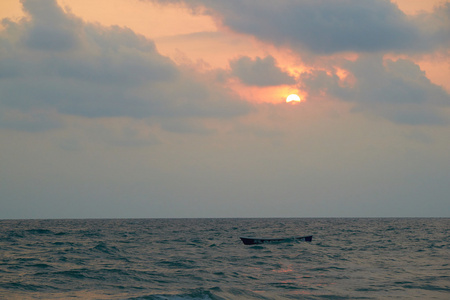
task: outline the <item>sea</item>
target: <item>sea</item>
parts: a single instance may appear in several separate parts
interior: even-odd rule
[[[450,299],[450,218],[224,218],[220,219],[122,219],[0,220],[0,299],[153,299],[157,300],[232,299]],[[274,244],[244,245],[239,236],[270,237],[287,237],[313,235],[312,243],[294,241]]]

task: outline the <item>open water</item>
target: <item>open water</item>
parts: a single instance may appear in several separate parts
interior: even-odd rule
[[[0,220],[0,299],[164,299],[175,300],[198,299],[357,299],[450,299],[450,218],[422,219],[415,218],[359,219],[290,219],[123,219],[101,220]],[[313,235],[314,241],[244,246],[238,236],[261,236],[268,237],[309,235]]]

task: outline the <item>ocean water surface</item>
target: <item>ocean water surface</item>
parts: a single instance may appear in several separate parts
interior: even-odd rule
[[[399,218],[363,219],[321,218],[263,219],[120,219],[78,220],[0,220],[0,299],[7,299],[207,299],[415,299],[450,299],[450,218]],[[239,236],[290,237],[310,234],[314,236],[311,243],[297,242],[246,246],[240,241]]]

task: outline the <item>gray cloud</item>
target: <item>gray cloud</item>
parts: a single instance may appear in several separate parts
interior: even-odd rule
[[[250,57],[244,56],[237,59],[230,61],[231,74],[238,77],[245,85],[264,86],[273,86],[285,84],[295,84],[295,79],[278,67],[274,58],[270,55],[264,58],[256,57],[253,61]]]
[[[299,1],[282,0],[278,1],[238,0],[221,1],[215,0],[185,0],[194,7],[205,6],[208,13],[214,15],[216,20],[234,31],[251,35],[275,45],[288,46],[298,51],[307,50],[316,54],[325,55],[346,51],[364,52],[368,53],[392,51],[397,52],[420,52],[429,51],[443,46],[448,47],[450,40],[449,18],[450,14],[450,3],[445,3],[432,14],[424,13],[415,17],[406,16],[397,6],[389,1],[369,0],[364,1],[354,0],[332,1],[298,0]]]
[[[16,110],[2,109],[0,112],[0,128],[4,128],[17,130],[31,132],[37,132],[46,131],[54,129],[59,128],[64,125],[61,119],[55,112],[49,111],[37,111],[25,113]]]
[[[277,44],[294,46],[299,45],[303,46],[314,52],[325,54],[343,51],[365,51],[369,52],[410,47],[418,34],[414,27],[410,25],[403,14],[393,5],[384,1],[319,1],[298,1],[266,2],[253,5],[239,5],[239,1],[226,2],[227,9],[223,19],[224,24],[237,31],[251,34]]]
[[[357,105],[356,110],[377,114],[394,122],[415,125],[426,124],[433,125],[446,124],[448,121],[440,108],[450,105],[450,95],[441,87],[430,82],[418,65],[409,60],[403,59],[383,61],[381,57],[376,55],[363,56],[355,62],[347,61],[344,65],[354,76],[354,85],[347,83],[339,78],[336,71],[327,71],[319,70],[301,74],[302,87],[311,95],[328,94],[346,101],[354,101]]]
[[[194,8],[204,8],[202,12],[211,14],[215,20],[236,32],[248,34],[274,45],[287,46],[307,59],[311,54],[326,55],[349,51],[358,53],[361,57],[355,62],[347,62],[343,64],[332,58],[325,62],[328,66],[302,75],[300,88],[312,95],[331,95],[337,98],[356,103],[355,110],[384,117],[396,123],[416,125],[423,124],[445,124],[449,121],[441,107],[449,104],[449,94],[441,87],[430,82],[419,66],[407,59],[389,60],[383,61],[382,57],[385,53],[418,54],[440,51],[447,55],[450,48],[450,2],[446,2],[435,8],[433,12],[423,12],[414,16],[407,16],[391,1],[368,0],[364,1],[355,0],[329,1],[300,0],[296,1],[283,0],[274,2],[253,0],[242,1],[234,0],[225,1],[211,0],[173,0],[187,3]],[[262,60],[251,61],[248,56],[231,62],[232,74],[240,78],[243,83],[251,85],[266,85],[273,80],[261,76],[262,72],[254,71],[264,69]],[[354,85],[340,79],[336,67],[347,70],[354,79]],[[279,72],[273,63],[271,75]]]
[[[73,15],[63,12],[54,0],[38,1],[26,0],[22,3],[30,18],[15,22],[3,19],[4,30],[0,32],[0,105],[8,109],[31,113],[35,111],[50,110],[64,114],[88,117],[122,117],[143,118],[155,116],[214,117],[231,117],[247,113],[249,108],[246,103],[216,84],[204,83],[190,70],[181,70],[169,59],[158,53],[153,42],[127,29],[114,26],[106,28],[99,25],[84,23]],[[1,124],[15,124],[9,119]]]
[[[22,0],[24,11],[33,17],[31,22],[25,24],[26,32],[21,36],[22,40],[27,47],[31,49],[56,52],[61,51],[66,51],[72,49],[78,45],[80,41],[80,36],[78,36],[82,25],[81,21],[75,18],[66,16],[62,10],[55,5],[52,5],[51,1],[44,1]]]

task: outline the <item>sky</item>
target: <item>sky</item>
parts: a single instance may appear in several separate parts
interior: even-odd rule
[[[0,7],[0,219],[83,218],[201,218],[234,217],[450,217],[450,1],[432,0],[295,0],[266,1],[256,0],[2,0]],[[298,94],[302,101],[286,103],[288,94]]]

